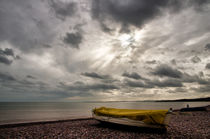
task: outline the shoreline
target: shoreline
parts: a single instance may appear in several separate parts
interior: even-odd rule
[[[25,126],[36,125],[43,124],[58,123],[63,122],[76,121],[85,120],[94,119],[91,117],[81,117],[77,118],[73,118],[60,120],[51,120],[47,121],[49,120],[39,121],[30,121],[24,122],[10,123],[6,123],[0,124],[0,128],[9,128],[14,127]]]
[[[210,138],[210,118],[209,120],[210,114],[210,106],[206,106],[208,111],[201,111],[185,112],[177,111],[171,114],[169,123],[166,131],[162,131],[157,129],[147,128],[134,127],[118,125],[108,124],[103,124],[96,120],[90,117],[86,118],[68,119],[64,120],[48,121],[36,122],[26,123],[12,124],[4,125],[0,125],[0,138],[4,139],[9,138],[13,139],[18,138],[50,138],[54,139],[59,138],[65,139],[72,138],[79,138],[84,139],[88,138],[95,139],[101,138],[102,139],[108,139],[106,138],[114,139],[118,138],[122,139],[133,138],[144,138],[142,139],[151,138],[188,138],[197,139]]]
[[[85,117],[81,116],[83,117],[77,116],[79,117],[74,117],[66,119],[62,119],[48,120],[39,120],[22,122],[10,122],[0,123],[0,128],[5,128],[24,126],[33,125],[53,123],[66,122],[73,121],[86,120],[93,119],[91,115],[91,117],[87,116],[88,117],[83,116]],[[200,107],[205,107],[209,112],[210,110],[210,105],[205,105],[207,106],[202,106]],[[173,112],[180,112],[180,109],[174,109]]]

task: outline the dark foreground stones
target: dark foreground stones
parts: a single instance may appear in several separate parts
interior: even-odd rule
[[[45,139],[133,139],[146,138],[150,139],[155,138],[181,138],[186,139],[190,138],[197,139],[210,139],[210,110],[205,112],[177,112],[171,115],[169,126],[166,133],[162,130],[143,128],[136,128],[127,126],[123,126],[110,124],[102,124],[94,119],[78,120],[74,120],[70,121],[53,123],[35,124],[28,125],[15,127],[0,127],[0,139],[10,139],[14,138],[21,139],[33,139],[31,138],[37,139],[41,138]]]

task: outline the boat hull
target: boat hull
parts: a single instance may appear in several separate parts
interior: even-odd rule
[[[99,116],[93,113],[92,112],[92,117],[97,120],[101,122],[105,122],[117,124],[130,126],[141,127],[156,128],[167,128],[168,122],[169,124],[170,114],[167,114],[164,120],[164,124],[163,125],[159,125],[147,124],[141,121],[129,119],[127,118],[117,118],[105,116]]]

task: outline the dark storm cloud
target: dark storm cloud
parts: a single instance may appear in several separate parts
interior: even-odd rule
[[[93,72],[84,72],[86,73],[81,73],[81,75],[88,77],[102,79],[107,79],[111,77],[108,75],[101,75],[97,73]]]
[[[6,82],[7,81],[16,81],[16,79],[12,76],[8,74],[2,73],[0,71],[0,81]]]
[[[92,17],[95,19],[99,20],[100,24],[101,23],[105,20],[111,17],[113,20],[118,22],[122,24],[122,28],[128,28],[129,23],[138,27],[142,27],[143,24],[150,20],[154,18],[158,15],[162,13],[160,9],[167,8],[172,12],[176,12],[183,8],[183,5],[188,6],[194,6],[197,8],[202,7],[204,4],[210,2],[207,0],[197,0],[189,1],[169,0],[129,0],[131,1],[125,0],[105,0],[107,1],[101,0],[93,0],[92,3]]]
[[[153,81],[149,83],[153,84],[159,87],[171,86],[172,87],[181,87],[182,85],[182,83],[197,83],[201,85],[209,84],[210,82],[210,81],[206,79],[199,75],[190,75],[187,73],[182,73],[181,71],[172,68],[167,65],[161,65],[157,67],[156,68],[152,74],[162,77],[166,77],[170,79],[165,80],[162,82],[157,81],[155,82]]]
[[[13,50],[9,48],[5,48],[4,50],[0,48],[0,55],[14,56],[14,54]]]
[[[152,74],[162,77],[166,76],[167,77],[177,78],[181,78],[183,74],[178,70],[171,67],[167,65],[164,64],[162,65],[157,66],[153,72],[152,73]]]
[[[60,83],[59,87],[66,89],[68,89],[70,91],[79,91],[77,92],[86,91],[101,91],[99,90],[103,91],[116,89],[120,89],[118,87],[112,84],[97,83],[95,84],[88,84],[81,82],[76,82],[70,85],[67,85],[63,83]]]
[[[210,70],[210,63],[207,63],[205,68]]]
[[[66,33],[66,35],[63,40],[64,42],[65,43],[69,45],[70,45],[70,47],[79,49],[79,45],[82,41],[83,38],[82,35],[78,32],[74,33]]]
[[[137,79],[142,79],[142,78],[138,73],[134,72],[131,73],[125,72],[122,74],[122,76],[134,79],[139,80]]]
[[[195,56],[191,58],[191,60],[193,63],[197,63],[201,62],[201,59],[197,56]]]
[[[205,49],[209,51],[210,51],[210,43],[209,43],[205,45]]]
[[[93,18],[97,19],[102,20],[108,16],[112,17],[115,20],[120,22],[124,24],[124,25],[131,24],[138,26],[141,26],[145,21],[150,19],[156,16],[160,12],[159,8],[167,5],[167,0],[155,1],[157,0],[140,0],[142,1],[136,0],[129,1],[109,0],[104,1],[102,0],[93,0],[92,5],[92,12]]]
[[[77,4],[72,2],[64,2],[60,1],[50,0],[50,5],[54,11],[56,15],[56,17],[62,20],[65,20],[66,17],[73,16],[77,9]]]
[[[14,49],[6,48],[4,50],[0,48],[0,63],[7,64],[5,65],[10,65],[13,61],[13,60],[11,60],[11,56],[14,60],[15,59],[15,56],[13,50]]]
[[[13,61],[8,59],[6,56],[4,56],[0,55],[0,63],[7,64],[5,65],[10,65]]]

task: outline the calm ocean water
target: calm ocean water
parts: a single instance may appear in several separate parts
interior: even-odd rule
[[[91,111],[93,108],[102,106],[109,107],[121,108],[138,109],[169,109],[171,106],[174,110],[175,109],[186,107],[188,103],[191,107],[200,106],[210,105],[210,102],[105,102],[101,103],[79,102],[40,102],[6,102],[1,102],[0,105],[0,124],[11,123],[27,122],[38,121],[42,121],[61,120],[82,117],[90,117],[91,115]]]

